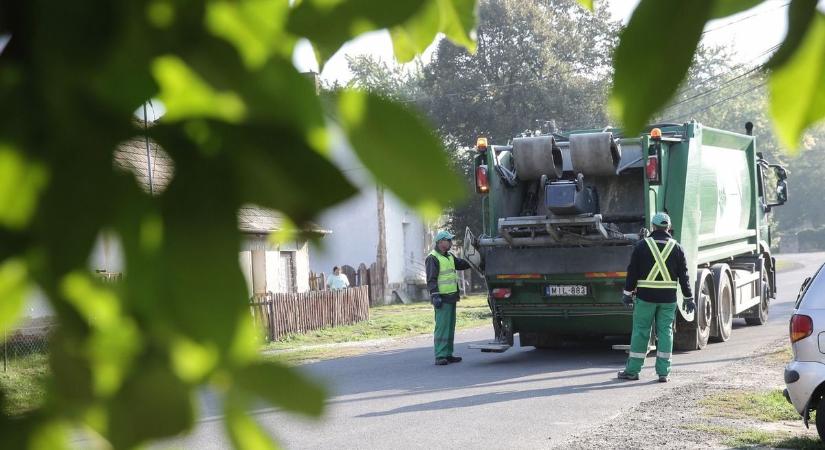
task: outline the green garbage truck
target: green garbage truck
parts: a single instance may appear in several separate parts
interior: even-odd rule
[[[772,209],[785,203],[788,197],[787,173],[782,166],[768,163],[757,150],[750,121],[744,134],[710,128],[694,121],[682,124],[657,124],[637,136],[627,136],[619,129],[608,128],[555,133],[527,133],[510,140],[506,145],[493,145],[479,137],[474,158],[476,190],[482,197],[483,230],[466,230],[463,253],[486,278],[496,341],[475,348],[499,352],[513,346],[517,334],[521,346],[552,348],[571,340],[604,336],[629,336],[633,314],[620,303],[626,268],[634,245],[649,234],[651,217],[659,210],[669,213],[674,236],[685,249],[691,280],[695,284],[696,310],[688,315],[681,307],[681,293],[677,293],[680,308],[675,325],[674,347],[679,350],[703,349],[709,341],[726,341],[731,337],[733,318],[744,318],[748,325],[761,325],[767,321],[771,299],[776,295],[775,259],[771,255],[772,232],[768,218]]]

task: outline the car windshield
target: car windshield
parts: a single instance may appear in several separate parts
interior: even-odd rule
[[[801,296],[797,303],[796,308],[821,309],[825,308],[825,273],[822,269],[825,265],[825,264],[819,268],[817,272],[813,277],[808,285],[801,288],[802,291]]]

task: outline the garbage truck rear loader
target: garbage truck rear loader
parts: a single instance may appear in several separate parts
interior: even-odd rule
[[[770,164],[757,153],[751,125],[743,135],[691,123],[658,125],[639,136],[627,137],[616,129],[575,131],[564,134],[526,135],[512,139],[507,145],[490,145],[480,137],[475,158],[476,190],[482,197],[484,228],[478,237],[467,228],[463,250],[485,276],[496,341],[480,348],[486,351],[502,351],[513,345],[516,334],[522,346],[555,347],[567,340],[591,336],[630,335],[633,314],[620,303],[626,268],[634,244],[648,235],[651,217],[658,211],[667,211],[673,222],[673,235],[685,249],[697,303],[696,312],[687,315],[680,307],[676,323],[675,348],[681,350],[702,349],[710,340],[725,341],[731,337],[733,317],[743,317],[751,326],[766,323],[771,299],[775,297],[775,262],[771,255],[771,230],[767,219],[771,209],[787,201],[787,174],[781,166]]]

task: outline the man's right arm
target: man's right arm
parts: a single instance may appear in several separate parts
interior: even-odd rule
[[[425,259],[426,276],[427,286],[429,291],[431,295],[437,294],[439,293],[438,282],[438,277],[440,269],[438,262],[434,256],[430,255]]]
[[[624,295],[632,295],[632,292],[636,290],[636,286],[639,278],[639,271],[638,264],[640,246],[636,245],[633,250],[627,269],[626,281],[624,291]]]

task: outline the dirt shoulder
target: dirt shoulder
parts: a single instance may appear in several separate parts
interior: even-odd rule
[[[628,449],[740,448],[744,447],[793,448],[802,449],[825,448],[817,437],[814,427],[806,429],[798,415],[782,396],[782,372],[785,364],[791,357],[785,338],[713,373],[692,374],[701,376],[701,380],[662,391],[663,395],[644,402],[622,413],[609,422],[600,425],[558,444],[554,448],[575,449]]]

